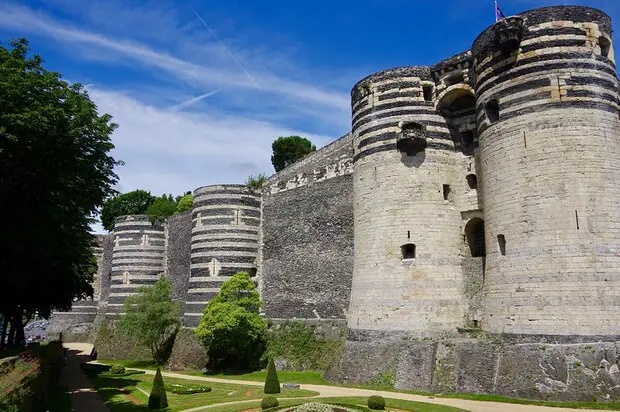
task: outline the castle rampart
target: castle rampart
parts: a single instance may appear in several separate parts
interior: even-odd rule
[[[609,17],[599,10],[583,7],[561,6],[533,10],[503,19],[485,30],[468,50],[428,67],[404,67],[382,71],[364,78],[352,88],[352,132],[268,178],[259,193],[241,185],[217,185],[195,189],[193,210],[173,217],[162,225],[153,225],[144,217],[122,217],[111,235],[102,237],[98,314],[114,314],[137,285],[153,283],[163,273],[172,280],[175,299],[184,302],[184,326],[195,327],[205,306],[226,279],[242,269],[255,275],[264,303],[263,314],[278,323],[295,318],[331,331],[346,320],[349,329],[340,361],[329,370],[329,377],[344,382],[367,382],[392,376],[396,388],[449,392],[463,391],[533,398],[573,400],[620,399],[620,287],[620,129],[618,85]],[[187,342],[199,345],[187,327],[183,332]],[[69,323],[71,312],[58,317]],[[204,363],[204,352],[195,361]]]

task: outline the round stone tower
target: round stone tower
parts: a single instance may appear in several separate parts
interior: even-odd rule
[[[352,90],[352,127],[354,150],[354,271],[348,325],[352,333],[405,334],[416,337],[438,336],[456,332],[456,327],[463,326],[465,309],[460,254],[462,243],[460,212],[452,200],[451,188],[458,176],[455,146],[445,119],[436,111],[434,86],[429,67],[405,67],[379,72],[361,80]]]
[[[114,227],[114,243],[112,255],[112,265],[110,291],[107,307],[107,314],[114,314],[122,312],[123,304],[127,297],[136,293],[139,287],[154,284],[164,272],[165,239],[164,226],[159,223],[151,223],[147,215],[130,215],[117,218]]]
[[[620,335],[620,127],[618,112],[618,87],[611,40],[610,18],[601,11],[583,7],[561,6],[533,10],[501,21],[490,27],[475,40],[472,51],[475,72],[478,128],[484,197],[486,249],[484,330],[497,333],[540,335]]]
[[[237,272],[247,272],[253,277],[256,273],[256,260],[258,252],[261,209],[260,193],[248,189],[246,185],[216,185],[202,187],[195,190],[193,196],[191,262],[191,273],[185,311],[184,325],[189,326],[196,326],[208,301],[216,295],[222,283]]]

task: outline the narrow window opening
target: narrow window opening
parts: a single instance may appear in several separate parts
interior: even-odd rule
[[[527,149],[527,144],[526,133],[524,130],[523,134],[524,144],[524,148]]]
[[[577,210],[575,210],[575,211],[576,227],[578,231],[579,229],[579,219]]]
[[[599,44],[601,51],[601,55],[604,57],[609,57],[609,55],[611,48],[611,41],[605,37],[601,36],[599,39]]]
[[[477,176],[474,174],[470,174],[466,176],[466,178],[467,182],[470,189],[477,189],[477,184],[478,184],[477,180]]]
[[[474,218],[468,222],[465,229],[467,241],[472,257],[482,257],[486,256],[485,240],[484,225],[484,221],[479,218]]]
[[[488,102],[487,102],[485,106],[485,109],[486,115],[491,124],[495,123],[499,120],[500,116],[500,112],[499,103],[497,100],[492,100]]]
[[[415,259],[415,248],[416,250],[415,244],[413,244],[409,243],[409,244],[402,245],[401,248],[402,259],[405,260],[411,259]]]
[[[407,231],[407,238],[410,239],[410,231]]]
[[[478,328],[479,326],[479,322],[478,320],[474,320],[472,321],[473,325],[473,328]]]
[[[449,196],[451,191],[451,189],[450,185],[446,184],[444,184],[443,187],[443,197],[445,201],[449,200]]]
[[[429,84],[426,84],[422,86],[423,88],[423,92],[424,100],[429,102],[433,100],[433,86]]]
[[[498,244],[499,250],[502,256],[505,256],[505,250],[506,242],[505,237],[503,234],[499,234],[497,237]]]
[[[473,131],[466,131],[461,133],[461,142],[463,149],[464,149],[468,151],[472,149],[473,148],[474,140],[474,136]]]

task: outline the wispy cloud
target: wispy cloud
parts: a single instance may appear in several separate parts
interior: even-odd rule
[[[202,101],[209,97],[210,97],[220,92],[223,89],[218,89],[186,100],[183,102],[172,107],[171,110],[176,110],[176,111],[184,109]]]
[[[22,6],[7,3],[0,5],[0,24],[6,28],[19,30],[49,36],[59,42],[67,42],[83,44],[117,54],[123,59],[129,59],[148,67],[164,71],[196,87],[222,87],[244,89],[248,92],[278,94],[284,99],[292,99],[323,107],[328,111],[338,110],[346,117],[349,105],[349,98],[347,93],[322,89],[268,72],[260,72],[248,77],[245,73],[233,73],[228,67],[200,64],[182,59],[164,51],[157,50],[144,44],[128,40],[118,39],[101,34],[85,31],[59,22],[43,14]],[[257,90],[253,77],[257,79],[262,89]]]

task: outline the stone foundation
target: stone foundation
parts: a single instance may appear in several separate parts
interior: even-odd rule
[[[439,341],[402,339],[398,337],[372,340],[355,338],[350,335],[344,346],[340,362],[326,374],[328,379],[349,383],[369,383],[389,374],[394,375],[394,388],[446,393],[455,392],[501,395],[511,397],[541,400],[572,401],[616,401],[620,399],[620,371],[618,365],[618,358],[620,354],[620,340],[584,342],[581,338],[579,343],[520,343],[496,337],[449,339]],[[553,338],[546,342],[556,342]]]

